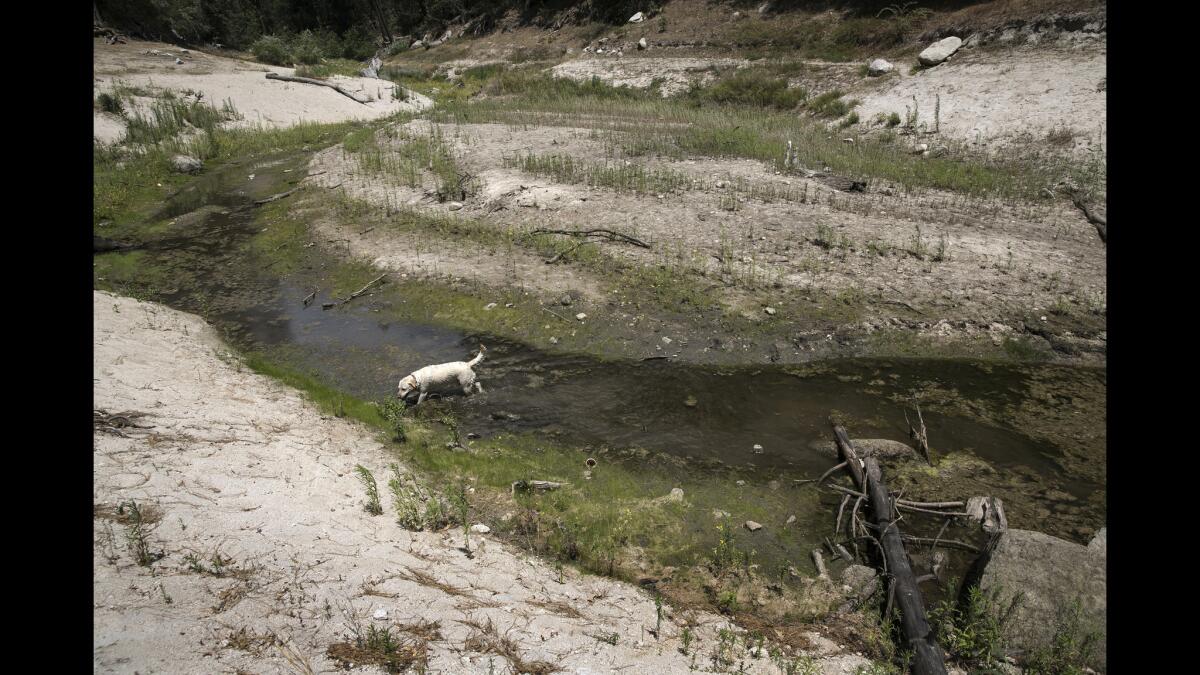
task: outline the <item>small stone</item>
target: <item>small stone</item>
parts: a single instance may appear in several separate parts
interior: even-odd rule
[[[193,174],[199,172],[203,167],[203,163],[199,159],[185,155],[176,155],[171,158],[171,166],[176,172]]]
[[[490,528],[486,525],[481,523],[478,523],[471,526],[470,529],[471,532],[479,534],[486,534],[490,532]]]
[[[643,37],[638,41],[637,46],[637,50],[644,50],[648,47],[646,39]]]
[[[695,408],[698,402],[697,399],[693,396],[689,395],[684,402],[685,406]]]
[[[662,336],[662,342],[665,344],[671,344],[672,340],[668,337],[664,336],[663,338]]]
[[[756,531],[763,528],[763,526],[755,521],[747,520],[744,525],[749,531]]]
[[[550,345],[551,344],[558,344],[559,342],[558,338],[553,336],[549,338]]]
[[[732,515],[728,512],[723,510],[715,509],[712,511],[714,519],[728,518]]]
[[[753,452],[756,454],[763,454],[764,450],[762,445],[758,444],[754,444],[756,445],[753,445]]]
[[[489,303],[484,307],[485,311],[489,311],[497,307],[497,303],[493,302]]]
[[[564,294],[559,301],[561,305],[566,306],[570,306],[573,302],[573,298],[568,294]]]
[[[380,620],[386,620],[388,617],[388,612],[385,608],[375,609],[375,611],[373,614],[373,619]]]
[[[448,204],[448,209],[452,211],[459,210],[463,208],[463,203],[455,201]]]
[[[745,486],[746,482],[743,480],[739,480],[735,482],[737,486]]]
[[[769,307],[765,307],[764,311],[769,315],[775,315],[777,310],[775,308],[768,306]]]
[[[575,317],[577,320],[582,321],[587,318],[587,314],[582,312],[577,314],[576,313]]]
[[[797,518],[795,515],[790,515],[787,520],[785,524],[787,525],[791,525],[796,522]]]
[[[644,21],[645,17],[644,13],[639,11],[630,17],[628,21],[630,23],[639,23]]]
[[[176,58],[175,63],[177,65],[183,65],[184,61],[183,63],[182,59]]]
[[[723,181],[718,181],[715,183],[715,187],[719,188],[723,188],[727,187],[728,183],[727,182],[722,180]]]
[[[674,502],[682,502],[684,497],[684,491],[680,488],[673,488],[667,498],[667,501]]]

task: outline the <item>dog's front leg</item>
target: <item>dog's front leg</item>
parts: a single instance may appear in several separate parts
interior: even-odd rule
[[[421,391],[419,395],[417,403],[418,405],[424,402],[424,401],[427,397],[427,392],[425,391]]]

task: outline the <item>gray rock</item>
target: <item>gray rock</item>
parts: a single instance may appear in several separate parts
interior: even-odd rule
[[[911,457],[915,458],[920,457],[913,448],[903,443],[887,439],[852,439],[852,444],[860,458],[871,456],[884,458]],[[836,445],[833,441],[813,441],[809,447],[824,455],[835,458],[838,456]]]
[[[1106,557],[1106,526],[1098,531],[1088,545],[1089,550],[1098,555]]]
[[[460,202],[454,201],[448,203],[448,209],[452,211],[459,210],[463,208],[463,204]]]
[[[558,300],[562,306],[570,306],[574,300],[570,294],[565,294]]]
[[[894,65],[885,59],[875,59],[868,65],[868,75],[873,76],[879,76],[894,71]]]
[[[171,158],[171,163],[172,167],[176,172],[193,174],[198,172],[203,168],[203,164],[200,159],[184,155],[176,155]]]
[[[934,43],[927,48],[918,55],[918,61],[925,66],[933,66],[942,63],[959,49],[962,44],[962,40],[957,37],[951,36]]]
[[[416,40],[418,41],[413,42],[409,49],[414,49],[424,48],[425,46],[424,42],[420,40]]]
[[[639,23],[644,21],[645,17],[644,13],[639,11],[629,18],[628,23]]]
[[[644,37],[638,40],[637,47],[638,50],[643,50],[647,49],[648,45],[646,40]]]
[[[755,521],[747,520],[744,525],[748,530],[753,532],[762,529],[763,526]]]
[[[490,527],[482,523],[478,523],[471,526],[470,529],[471,532],[481,534],[486,534],[490,532]]]
[[[377,620],[384,620],[388,618],[388,613],[387,609],[381,608],[375,610],[373,614],[373,618]]]
[[[1017,593],[1024,595],[1004,629],[1004,640],[1014,648],[1027,652],[1052,646],[1059,621],[1076,600],[1081,604],[1083,631],[1097,630],[1100,634],[1088,665],[1103,672],[1106,668],[1106,555],[1092,548],[1033,531],[1011,529],[999,536],[994,547],[977,561],[981,591],[997,594],[999,612],[1006,611]]]
[[[1001,532],[1007,529],[1007,522],[1003,507],[1003,502],[999,498],[978,496],[968,499],[965,511],[969,517],[980,523],[983,530],[991,534]]]
[[[682,502],[684,497],[684,491],[680,488],[673,488],[670,493],[667,497],[667,501],[672,502]]]
[[[862,565],[854,564],[848,566],[842,571],[840,579],[842,583],[849,586],[858,594],[867,589],[876,578],[877,574],[876,569]]]

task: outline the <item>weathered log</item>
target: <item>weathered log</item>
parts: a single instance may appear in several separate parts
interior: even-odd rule
[[[102,253],[115,251],[130,250],[140,248],[142,245],[117,241],[96,235],[93,235],[93,253]]]
[[[350,92],[338,85],[317,79],[301,77],[281,75],[273,72],[268,72],[265,77],[268,79],[309,84],[332,88],[339,93],[361,104],[367,104],[369,100],[362,100],[355,96]]]
[[[918,405],[916,405],[916,411],[919,426],[914,426],[905,412],[905,419],[909,426],[909,432],[910,436],[916,444],[918,449],[924,457],[929,465],[933,466],[929,450],[927,431],[923,418]]]
[[[287,197],[301,188],[293,188],[293,189],[270,196],[266,198],[254,201],[255,206],[260,206]]]
[[[861,465],[845,431],[840,425],[834,425],[834,433],[837,444],[860,488],[869,496],[875,528],[888,572],[892,578],[891,589],[901,613],[901,629],[913,655],[912,667],[914,675],[946,675],[944,653],[938,645],[926,616],[923,600],[899,530],[893,517],[894,505],[886,489],[878,462],[873,456],[863,460]]]
[[[551,481],[533,480],[518,480],[511,483],[511,491],[514,495],[518,490],[523,491],[535,490],[540,491],[552,491],[560,488],[565,484]]]

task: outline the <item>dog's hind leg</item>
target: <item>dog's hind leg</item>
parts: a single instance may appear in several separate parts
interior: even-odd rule
[[[476,392],[482,394],[484,390],[483,389],[481,385],[477,380],[474,384],[474,389],[475,387]]]

